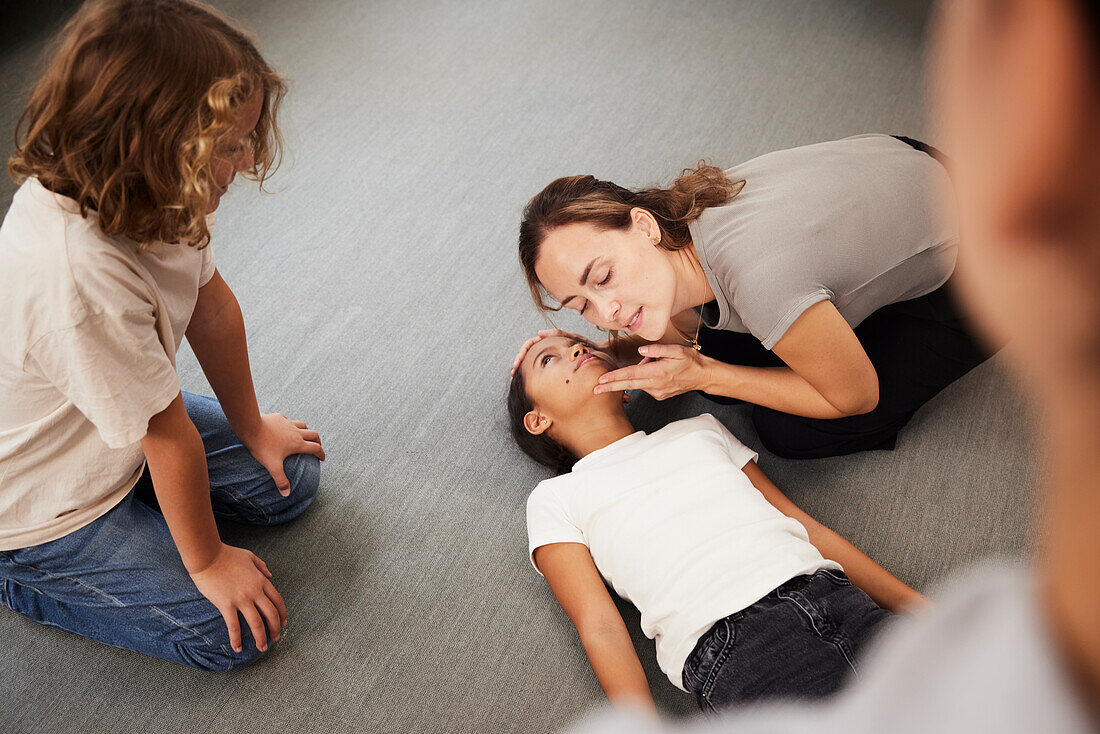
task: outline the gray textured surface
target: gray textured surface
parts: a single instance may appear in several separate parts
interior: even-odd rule
[[[260,33],[269,59],[292,79],[284,120],[291,155],[266,196],[239,186],[223,202],[215,239],[220,268],[243,304],[260,404],[319,427],[328,453],[318,502],[298,523],[268,532],[234,528],[227,536],[266,558],[288,603],[291,624],[283,642],[257,666],[231,675],[207,675],[46,629],[0,609],[0,731],[327,732],[550,731],[603,698],[571,626],[525,558],[525,495],[543,475],[511,445],[502,421],[506,374],[516,345],[542,323],[530,304],[513,251],[518,214],[526,199],[555,176],[588,171],[630,186],[661,182],[702,156],[725,166],[773,149],[869,131],[923,134],[920,71],[922,15],[919,2],[885,10],[880,3],[832,0],[728,2],[392,2],[227,0],[218,4]],[[920,412],[895,451],[796,464],[764,455],[761,465],[793,498],[909,582],[922,588],[976,555],[1023,553],[1034,468],[1020,401],[992,363],[964,378]],[[67,4],[50,1],[36,17],[14,18],[6,4],[0,59],[0,140],[9,141],[29,63]],[[711,405],[691,396],[661,404],[640,398],[633,407],[640,427],[653,428]],[[649,643],[638,644],[659,704],[672,715],[692,712],[693,704],[662,678]],[[757,443],[742,408],[716,411],[750,446]],[[206,389],[196,363],[187,357],[180,368],[188,389]],[[0,183],[4,211],[15,187]]]

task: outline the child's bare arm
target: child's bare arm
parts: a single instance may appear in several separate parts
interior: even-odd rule
[[[552,591],[576,628],[596,676],[609,700],[614,704],[641,707],[656,717],[656,710],[646,677],[622,617],[610,596],[586,546],[579,543],[553,543],[538,547],[534,553],[535,561],[550,585]]]
[[[286,496],[291,488],[283,470],[283,459],[297,453],[312,454],[323,460],[325,456],[317,432],[310,430],[302,421],[290,421],[280,414],[260,415],[251,374],[242,312],[234,294],[216,270],[210,281],[200,289],[195,308],[186,333],[189,342],[235,433],[255,457],[271,474],[279,491]]]
[[[853,583],[868,594],[878,605],[895,612],[910,610],[928,602],[925,597],[895,577],[837,533],[818,522],[794,504],[769,480],[755,463],[751,461],[742,468],[753,484],[774,507],[787,516],[799,521],[806,528],[810,541],[826,558],[840,563]]]
[[[259,432],[261,420],[251,374],[242,312],[233,293],[217,271],[201,289],[185,334],[235,433],[243,440]]]
[[[266,650],[267,631],[276,641],[286,620],[286,609],[281,597],[270,581],[270,573],[263,561],[249,551],[222,544],[212,511],[205,453],[201,439],[184,406],[181,394],[177,396],[167,408],[150,419],[147,434],[141,441],[159,504],[185,567],[201,593],[214,604],[225,620],[234,650],[242,650],[238,611],[243,615],[260,650]]]

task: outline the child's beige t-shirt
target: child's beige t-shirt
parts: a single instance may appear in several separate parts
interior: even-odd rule
[[[19,188],[0,229],[0,551],[35,545],[65,536],[105,514],[124,498],[140,476],[145,460],[140,444],[151,417],[166,408],[180,391],[174,360],[196,303],[198,290],[215,274],[213,250],[159,243],[140,253],[134,241],[103,235],[93,213],[82,219],[74,201],[50,192],[32,177]]]

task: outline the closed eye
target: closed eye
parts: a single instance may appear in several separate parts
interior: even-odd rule
[[[231,143],[227,143],[220,147],[220,154],[235,154],[241,152],[245,149],[247,142],[247,138],[242,138]]]
[[[598,285],[603,286],[607,284],[611,280],[613,271],[610,267],[605,277],[600,281],[599,281]]]

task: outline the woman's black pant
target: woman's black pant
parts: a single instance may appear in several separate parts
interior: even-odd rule
[[[919,298],[888,305],[875,312],[853,329],[878,374],[879,396],[877,407],[869,413],[837,419],[815,419],[793,415],[754,405],[752,419],[764,447],[778,456],[795,459],[818,458],[875,449],[893,450],[897,434],[923,404],[990,356],[990,351],[976,341],[956,303],[950,279],[945,285]],[[762,367],[783,365],[782,361],[750,334],[704,328],[699,339],[703,354],[728,363]],[[739,402],[703,393],[705,397],[721,403]]]

